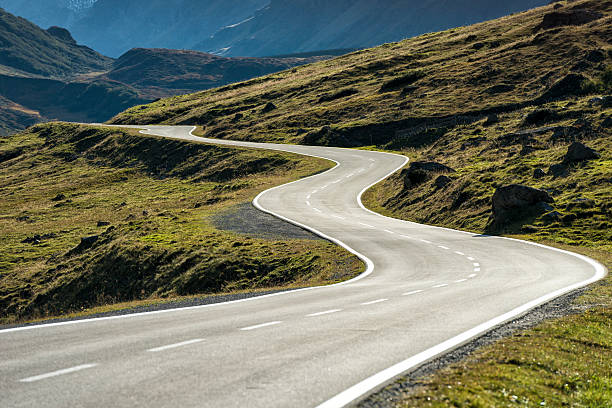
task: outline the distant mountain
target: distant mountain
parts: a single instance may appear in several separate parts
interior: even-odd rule
[[[8,70],[12,69],[19,72],[50,77],[64,77],[81,73],[108,70],[112,65],[112,60],[86,47],[77,45],[69,32],[58,27],[54,27],[44,30],[24,19],[14,16],[0,8],[0,66],[4,66]]]
[[[269,5],[241,23],[223,29],[198,44],[193,48],[222,55],[239,56],[261,56],[300,52],[321,49],[366,47],[399,40],[424,33],[465,25],[548,4],[550,0],[516,0],[505,2],[493,2],[489,0],[336,0],[332,1],[316,0],[272,0]]]
[[[146,0],[98,0],[87,12],[86,16],[69,27],[77,40],[107,55],[117,57],[132,48],[170,48],[181,49],[190,48],[199,41],[210,36],[224,26],[240,22],[252,15],[254,11],[268,4],[270,0]]]
[[[68,27],[75,21],[83,16],[87,9],[94,4],[96,0],[0,0],[0,7],[13,14],[24,18],[44,28],[56,25],[57,26]]]
[[[220,86],[283,70],[297,66],[330,58],[346,51],[324,51],[302,56],[288,56],[281,58],[228,58],[195,51],[160,49],[134,49],[129,51],[116,60],[112,70],[105,75],[106,78],[128,84],[139,90],[142,95],[154,98],[187,93]]]

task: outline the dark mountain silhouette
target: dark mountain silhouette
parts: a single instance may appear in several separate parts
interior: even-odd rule
[[[255,13],[252,18],[233,26],[222,29],[211,38],[205,39],[194,48],[223,55],[242,56],[253,56],[276,55],[291,52],[301,52],[319,49],[365,47],[399,40],[424,33],[465,25],[498,17],[511,13],[547,4],[549,0],[516,0],[508,2],[492,2],[488,0],[336,0],[332,1],[316,0],[272,0],[269,6]]]

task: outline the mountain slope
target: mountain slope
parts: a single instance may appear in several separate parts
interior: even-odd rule
[[[243,0],[239,1],[213,0],[204,2],[197,0],[152,0],[144,2],[139,0],[99,0],[87,11],[87,15],[69,27],[79,41],[98,50],[106,55],[117,57],[132,48],[174,48],[178,49],[189,48],[194,44],[209,36],[222,27],[240,22],[248,17],[256,10],[266,5],[269,0]]]
[[[44,30],[24,19],[15,16],[0,8],[0,65],[12,69],[37,75],[52,77],[63,77],[70,76],[75,74],[109,69],[112,64],[112,59],[105,57],[86,47],[77,45],[67,31],[57,28]]]
[[[243,23],[222,29],[211,38],[201,41],[195,48],[210,52],[236,56],[259,56],[335,48],[360,48],[399,40],[426,32],[436,31],[498,17],[514,12],[546,4],[546,0],[527,0],[499,3],[482,0],[430,0],[426,1],[404,0],[338,0],[331,2],[311,0],[273,0],[270,5]]]
[[[84,15],[85,11],[92,6],[95,0],[0,0],[0,7],[11,13],[24,18],[42,27],[59,26],[66,27]]]
[[[407,171],[383,183],[369,204],[397,217],[482,232],[528,231],[541,239],[552,239],[567,243],[608,247],[612,239],[609,228],[612,172],[612,109],[609,98],[600,97],[612,92],[612,1],[588,1],[557,4],[476,25],[422,36],[217,89],[161,101],[124,112],[113,119],[114,124],[160,123],[201,125],[203,135],[210,137],[354,147],[365,146],[404,151],[415,160],[440,163],[456,170],[438,181],[439,170]],[[555,203],[552,210],[496,226],[491,200],[498,187],[515,183],[546,189]],[[563,158],[574,141],[596,150],[598,159],[576,163]]]

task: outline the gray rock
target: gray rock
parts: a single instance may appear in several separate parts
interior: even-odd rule
[[[548,174],[553,176],[554,177],[566,177],[569,173],[567,167],[563,164],[554,164],[549,167]]]
[[[433,162],[412,162],[409,168],[402,171],[401,175],[404,181],[404,188],[408,189],[412,187],[423,183],[432,178],[436,173],[451,173],[455,171],[454,169],[439,163]]]
[[[534,170],[533,177],[536,179],[540,179],[546,176],[546,172],[543,170],[539,168]]]
[[[557,27],[582,25],[596,20],[602,18],[603,14],[595,10],[583,9],[573,9],[569,10],[558,10],[545,14],[542,23],[535,30],[548,29]]]
[[[262,110],[261,112],[264,113],[268,113],[272,111],[277,109],[276,105],[271,102],[268,102]]]
[[[542,216],[542,220],[546,221],[547,222],[552,222],[559,221],[563,218],[562,214],[556,211],[552,211]]]
[[[566,164],[579,162],[591,160],[600,158],[600,154],[593,149],[586,146],[580,142],[574,142],[569,146],[568,151],[564,158],[563,163]]]
[[[96,243],[100,236],[96,235],[91,235],[93,236],[82,237],[79,246],[82,249],[90,248],[92,246]]]
[[[529,214],[543,212],[542,204],[554,203],[553,199],[546,191],[518,184],[513,184],[497,188],[492,198],[492,222],[490,226],[496,228],[520,220]]]

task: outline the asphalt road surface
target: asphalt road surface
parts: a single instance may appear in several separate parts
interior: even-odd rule
[[[406,157],[384,153],[334,148],[213,141],[217,143],[281,150],[331,159],[339,164],[330,171],[264,192],[254,201],[257,207],[306,227],[350,249],[367,262],[367,272],[344,284],[277,294],[243,301],[126,316],[12,329],[0,331],[0,407],[340,407],[355,401],[396,376],[453,347],[548,300],[604,277],[606,269],[588,258],[539,245],[421,225],[384,217],[364,209],[359,198],[363,190],[407,164]],[[154,127],[148,133],[174,138],[212,142],[191,135],[191,127]]]

